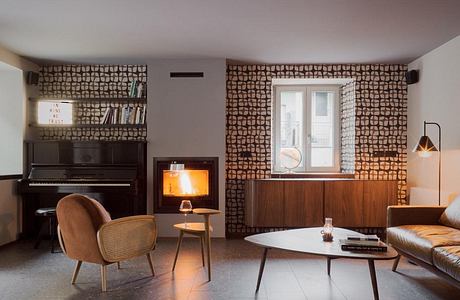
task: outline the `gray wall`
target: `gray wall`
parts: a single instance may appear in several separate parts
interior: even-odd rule
[[[207,59],[205,60],[156,60],[147,62],[148,68],[148,112],[147,116],[148,164],[148,176],[147,180],[148,192],[148,211],[153,212],[153,180],[152,175],[153,157],[190,156],[219,156],[219,209],[225,211],[225,99],[226,95],[225,80],[226,65],[224,59]],[[160,236],[177,236],[177,232],[172,228],[173,224],[183,222],[183,215],[175,214],[156,214],[157,222]],[[225,218],[223,214],[211,218],[214,229],[214,236],[224,237],[225,233]],[[205,73],[204,78],[169,78],[170,72],[180,72],[200,71]],[[201,217],[195,216],[189,216],[190,221],[201,221]]]
[[[20,229],[21,218],[20,217],[20,210],[19,206],[20,200],[19,196],[15,193],[16,187],[16,180],[0,180],[0,245],[2,245],[16,240]]]
[[[20,225],[21,221],[20,217],[21,213],[20,199],[16,194],[16,180],[0,180],[0,245],[2,245],[16,240],[21,229]],[[26,60],[12,52],[0,46],[0,63],[8,65],[22,71],[22,75],[26,74],[27,71],[33,71],[38,72],[38,66]],[[9,87],[13,93],[20,93],[22,96],[22,106],[23,108],[27,98],[38,94],[38,88],[34,86],[27,86],[23,81],[20,85],[13,87],[14,86]],[[23,110],[21,119],[18,123],[22,132],[20,138],[23,139],[23,130],[25,123],[24,112]],[[22,149],[15,149],[20,153],[22,153]]]
[[[22,70],[7,65],[0,62],[0,107],[2,108],[0,111],[0,139],[2,143],[0,147],[0,175],[22,174],[22,153],[24,129],[24,110],[25,103],[24,98],[23,79]]]
[[[438,195],[438,153],[433,154],[430,158],[420,158],[412,151],[423,132],[423,121],[438,122],[442,128],[442,203],[447,204],[455,195],[460,194],[460,187],[459,183],[460,177],[460,123],[458,119],[460,108],[460,91],[459,87],[460,77],[459,71],[460,67],[460,36],[435,49],[409,64],[409,69],[418,69],[420,73],[420,79],[418,83],[409,85],[408,92],[408,130],[407,134],[408,140],[408,187],[416,188],[410,196],[410,203],[418,205],[437,205]],[[437,127],[429,126],[426,132],[438,147]]]

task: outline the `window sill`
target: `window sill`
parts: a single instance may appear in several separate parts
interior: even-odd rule
[[[273,172],[275,173],[271,173],[271,178],[354,178],[355,176],[354,174],[346,173],[279,173]]]

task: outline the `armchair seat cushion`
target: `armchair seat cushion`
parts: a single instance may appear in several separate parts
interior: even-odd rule
[[[460,246],[446,246],[444,247],[438,247],[434,249],[433,254],[433,262],[435,266],[439,269],[452,277],[458,281],[460,281]]]
[[[409,254],[422,260],[429,264],[433,264],[432,253],[434,247],[451,246],[460,245],[460,231],[454,228],[438,225],[405,225],[401,226],[387,228],[387,234],[388,242],[397,248],[402,249]]]

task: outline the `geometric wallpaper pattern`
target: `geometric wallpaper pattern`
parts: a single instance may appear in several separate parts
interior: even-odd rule
[[[109,106],[119,107],[127,103],[116,98],[127,98],[129,94],[130,84],[134,79],[144,84],[144,94],[146,98],[147,65],[51,65],[41,67],[39,81],[40,98],[56,98],[60,99],[71,98],[78,98],[91,100],[83,102],[74,102],[74,119],[76,124],[100,124],[104,114]],[[39,127],[38,132],[39,138],[43,140],[108,140],[112,141],[129,140],[145,141],[147,134],[145,126],[118,127],[96,126],[87,128],[75,127]],[[145,108],[145,101],[129,101],[129,106]],[[96,98],[108,98],[110,99],[101,101]]]
[[[354,146],[354,173],[356,179],[377,179],[398,180],[398,203],[405,203],[406,197],[407,156],[406,152],[407,138],[407,86],[405,80],[407,65],[401,64],[369,64],[359,65],[351,64],[329,65],[228,65],[226,77],[227,95],[226,108],[226,230],[228,236],[260,232],[268,229],[248,227],[244,225],[244,188],[246,179],[270,178],[271,174],[271,118],[272,78],[353,78],[356,105],[349,112],[354,112],[354,123],[354,142],[347,143]],[[380,156],[376,152],[396,151],[395,157]],[[347,142],[342,139],[342,145]]]
[[[344,173],[353,174],[355,170],[355,84],[353,80],[341,86],[340,91],[340,119],[341,123],[340,130],[341,145],[340,154],[341,164],[340,162],[341,172]]]

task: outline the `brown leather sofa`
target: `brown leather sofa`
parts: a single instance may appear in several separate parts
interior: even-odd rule
[[[395,272],[401,255],[405,256],[414,262],[441,277],[447,280],[454,285],[460,288],[460,197],[457,197],[448,207],[414,206],[388,206],[387,225],[387,241],[400,253],[393,266]]]

